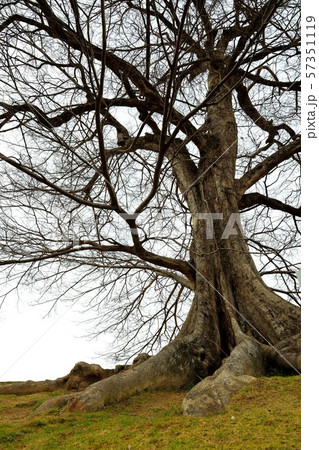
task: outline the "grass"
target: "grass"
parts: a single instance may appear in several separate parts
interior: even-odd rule
[[[104,410],[94,413],[70,413],[54,410],[42,415],[31,415],[35,408],[45,400],[60,393],[41,393],[19,397],[14,395],[0,396],[0,449],[78,449],[121,449],[125,450],[148,449],[278,449],[300,449],[300,377],[293,377],[279,377],[261,378],[235,396],[225,412],[219,415],[196,418],[184,417],[181,412],[181,402],[185,394],[183,390],[146,391],[119,404],[105,406]]]

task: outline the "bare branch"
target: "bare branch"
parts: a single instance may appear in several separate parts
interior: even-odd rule
[[[247,190],[256,183],[264,177],[269,173],[282,162],[287,160],[300,151],[301,147],[301,141],[299,136],[294,141],[290,143],[285,146],[279,148],[276,152],[265,158],[262,162],[258,164],[249,171],[244,174],[241,178],[236,181],[236,188],[239,200]]]
[[[280,201],[276,199],[263,195],[259,193],[255,192],[256,193],[252,193],[244,194],[241,198],[239,202],[239,207],[241,210],[253,207],[256,207],[260,205],[264,205],[273,209],[281,211],[286,212],[294,216],[301,217],[301,208],[296,208]]]

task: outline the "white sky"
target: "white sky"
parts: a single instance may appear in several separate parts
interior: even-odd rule
[[[71,308],[63,305],[59,305],[57,313],[52,313],[50,317],[46,317],[49,305],[28,306],[26,297],[17,303],[13,293],[9,300],[0,310],[0,381],[16,381],[54,379],[68,374],[75,364],[80,361],[99,364],[104,368],[113,368],[115,363],[99,355],[105,353],[107,345],[112,341],[111,336],[103,336],[99,339],[89,340],[83,337],[87,332],[87,327],[79,322],[84,319],[78,312]],[[29,289],[27,295],[31,295]]]

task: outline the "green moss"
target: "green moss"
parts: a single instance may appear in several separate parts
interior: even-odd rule
[[[300,449],[300,377],[272,377],[259,379],[236,395],[224,414],[197,418],[183,417],[180,404],[186,391],[148,391],[133,397],[119,404],[106,406],[103,410],[96,413],[67,413],[56,410],[40,416],[32,416],[35,405],[57,394],[45,393],[21,397],[0,396],[0,449],[15,449],[19,448],[32,449],[117,449],[129,450],[142,449],[234,449]]]

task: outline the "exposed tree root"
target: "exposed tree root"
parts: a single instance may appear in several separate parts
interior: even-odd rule
[[[259,344],[250,338],[246,338],[239,344],[234,349],[229,357],[224,360],[222,366],[215,372],[213,376],[208,377],[199,383],[188,393],[183,401],[183,410],[185,415],[198,416],[211,413],[219,413],[223,411],[231,399],[231,396],[245,385],[253,381],[259,376],[264,374],[265,368],[263,352]]]
[[[150,358],[138,365],[134,365],[128,370],[122,371],[116,375],[100,381],[89,386],[82,392],[68,395],[49,400],[42,404],[36,411],[36,413],[41,413],[53,408],[65,406],[68,411],[95,411],[101,409],[105,403],[114,403],[149,388],[168,387],[180,387],[197,381],[202,376],[206,376],[205,372],[207,364],[200,349],[195,346],[194,343],[187,339],[175,340],[155,356]]]
[[[112,370],[104,370],[100,366],[83,363],[78,363],[72,370],[68,376],[52,381],[17,383],[0,385],[0,393],[7,394],[13,393],[26,394],[44,391],[52,391],[63,388],[68,384],[69,388],[74,390],[88,386],[81,392],[75,392],[48,400],[36,410],[35,414],[42,413],[54,408],[64,408],[69,411],[96,411],[102,408],[105,404],[117,402],[148,388],[167,387],[179,387],[196,382],[199,378],[203,378],[186,396],[183,402],[184,415],[197,416],[222,412],[228,404],[233,394],[265,373],[266,364],[280,363],[283,368],[287,368],[287,361],[294,365],[300,360],[300,342],[298,336],[280,342],[276,348],[284,353],[284,359],[272,348],[259,343],[254,339],[242,333],[237,333],[237,344],[229,356],[223,360],[222,364],[212,376],[207,376],[208,367],[204,350],[195,345],[189,338],[174,341],[163,349],[159,354],[148,359],[144,358],[125,370],[116,369]],[[105,378],[95,382],[92,377],[92,373]]]
[[[130,365],[118,365],[113,369],[103,369],[99,364],[89,364],[85,362],[78,362],[73,368],[68,375],[58,378],[55,380],[32,381],[9,383],[0,383],[0,394],[4,395],[8,395],[12,394],[17,395],[27,395],[39,392],[50,392],[62,389],[73,391],[82,391],[90,385],[103,379],[108,378],[130,368]],[[133,360],[133,367],[148,359],[151,356],[143,352]]]

